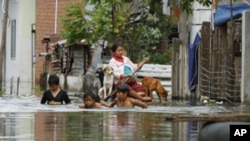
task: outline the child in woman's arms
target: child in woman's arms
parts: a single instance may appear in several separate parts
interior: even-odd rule
[[[128,85],[124,84],[122,84],[118,86],[117,89],[116,97],[114,101],[110,106],[112,107],[116,105],[118,106],[116,107],[131,107],[138,106],[142,108],[146,108],[149,106],[143,102],[139,100],[129,97],[128,98],[129,89]]]
[[[94,91],[90,90],[87,90],[83,96],[83,102],[80,106],[79,104],[79,108],[102,108],[102,106],[110,107],[111,106],[107,103],[103,101],[101,101],[99,95],[97,95]]]

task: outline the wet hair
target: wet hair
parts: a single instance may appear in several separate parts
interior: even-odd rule
[[[122,45],[121,44],[117,42],[116,44],[115,42],[111,48],[112,52],[115,52],[116,51],[118,47],[122,47]]]
[[[48,82],[49,86],[54,85],[59,85],[59,77],[57,75],[53,75],[53,74],[49,76]]]
[[[90,97],[96,101],[96,102],[100,103],[100,99],[99,95],[97,95],[95,91],[91,90],[87,90],[84,94],[83,96],[83,100],[88,97]]]
[[[122,84],[117,87],[117,92],[121,92],[124,93],[129,94],[129,86],[126,84]]]

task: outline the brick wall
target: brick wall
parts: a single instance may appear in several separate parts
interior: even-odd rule
[[[39,57],[39,53],[44,52],[46,52],[46,44],[42,44],[42,41],[44,37],[49,36],[56,34],[60,34],[60,28],[61,26],[60,17],[65,13],[64,6],[71,3],[78,3],[81,1],[77,0],[58,0],[58,11],[57,16],[58,14],[57,21],[57,33],[55,33],[55,11],[56,5],[55,7],[56,1],[57,0],[36,0],[36,55],[35,74],[35,81],[36,85],[39,85],[40,75],[43,71],[45,61],[45,57]]]

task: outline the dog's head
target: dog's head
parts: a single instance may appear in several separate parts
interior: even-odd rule
[[[112,75],[113,73],[113,68],[109,66],[104,66],[103,69],[104,74]]]
[[[165,102],[166,100],[167,102],[168,93],[169,91],[163,88],[164,89],[162,89],[158,92]]]

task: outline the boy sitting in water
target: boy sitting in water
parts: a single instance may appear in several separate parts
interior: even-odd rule
[[[130,97],[128,97],[129,89],[128,85],[124,84],[122,84],[118,86],[117,89],[116,97],[114,101],[110,106],[112,107],[116,105],[118,106],[116,107],[131,107],[138,106],[142,108],[147,108],[147,104],[146,104],[143,102],[136,99],[134,99]]]
[[[80,106],[79,104],[79,108],[102,108],[102,106],[110,107],[109,104],[108,104],[105,102],[100,100],[100,99],[99,95],[95,94],[92,90],[87,90],[87,91],[83,96],[83,102]]]
[[[71,100],[70,100],[68,95],[67,92],[61,89],[59,83],[59,77],[56,75],[50,75],[49,78],[48,82],[49,86],[49,90],[48,90],[44,92],[40,102],[41,104],[45,104],[47,101],[47,104],[52,105],[60,105],[64,103],[66,104],[70,104],[71,102]]]

